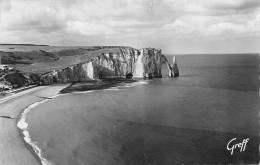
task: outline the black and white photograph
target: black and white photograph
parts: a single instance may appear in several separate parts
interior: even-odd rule
[[[154,165],[203,164],[260,164],[260,26],[260,0],[0,0],[0,165]]]

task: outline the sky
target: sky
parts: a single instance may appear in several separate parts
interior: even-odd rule
[[[97,45],[130,46],[136,48],[151,47],[160,48],[165,54],[169,53],[184,54],[190,53],[194,54],[201,53],[260,53],[260,0],[0,0],[0,43],[21,43],[42,44],[62,46],[90,46]]]

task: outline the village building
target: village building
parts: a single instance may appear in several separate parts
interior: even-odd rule
[[[0,69],[5,71],[13,69],[14,68],[7,66],[9,65],[1,65],[0,63]]]

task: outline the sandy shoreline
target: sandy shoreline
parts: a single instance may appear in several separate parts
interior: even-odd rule
[[[0,118],[0,155],[1,153],[0,160],[0,164],[11,165],[19,164],[20,165],[35,165],[40,164],[36,157],[28,150],[25,143],[21,137],[18,129],[16,125],[19,115],[25,108],[34,103],[45,99],[45,97],[50,97],[58,94],[60,90],[68,86],[70,84],[59,84],[61,85],[46,86],[42,86],[27,90],[17,94],[16,96],[1,102],[0,105],[1,109],[0,110],[0,116],[5,116],[9,118],[1,117]]]
[[[14,93],[9,96],[0,99],[0,143],[0,153],[1,155],[0,160],[0,164],[11,165],[11,164],[32,165],[41,164],[41,161],[39,157],[35,152],[32,146],[27,143],[23,138],[24,137],[23,130],[17,127],[17,123],[21,118],[22,113],[32,104],[44,101],[47,98],[58,95],[59,93],[63,94],[67,93],[68,88],[72,85],[70,84],[58,84],[60,85],[45,86],[41,86],[35,87],[22,91],[18,93]],[[106,84],[98,84],[96,88],[100,89],[102,85],[104,85],[104,88],[109,88],[110,86]],[[91,89],[86,90],[91,90],[96,85],[91,84]],[[116,84],[120,82],[111,82],[114,83]]]

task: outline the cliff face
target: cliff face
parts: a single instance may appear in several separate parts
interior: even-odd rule
[[[103,53],[97,57],[94,58],[93,62],[97,68],[97,71],[99,78],[106,78],[111,77],[124,76],[135,71],[135,59],[138,55],[138,51],[136,49],[130,48],[120,48],[118,52],[112,53]]]
[[[162,55],[161,50],[148,48],[149,49],[141,49],[139,58],[140,58],[138,62],[136,64],[136,68],[138,68],[136,71],[136,76],[141,77],[151,77],[149,78],[157,77],[161,78],[162,76],[161,72],[162,64],[166,62],[167,59],[166,59],[164,55]]]
[[[129,75],[133,75],[133,77],[148,78],[161,78],[162,76],[161,72],[162,64],[167,61],[166,57],[162,54],[160,50],[152,48],[146,48],[139,50],[131,48],[120,48],[117,52],[109,53],[111,52],[103,53],[90,59],[88,62],[82,63],[59,70],[57,70],[42,75],[41,78],[45,83],[62,82],[75,82],[92,80],[96,80],[100,78],[123,77]]]
[[[107,53],[97,57],[97,59],[93,62],[95,62],[98,69],[98,77],[103,78],[117,76],[125,76],[129,74],[131,74],[135,77],[142,77],[140,78],[147,77],[162,77],[161,72],[162,64],[166,62],[166,59],[164,55],[162,55],[161,50],[150,48],[140,49],[142,50],[133,49],[127,48],[129,49],[120,49],[120,53],[113,54]]]
[[[86,62],[88,63],[83,63],[79,64],[54,72],[57,76],[58,81],[63,82],[81,81],[85,81],[98,79],[99,78],[97,74],[97,68],[93,62]]]

